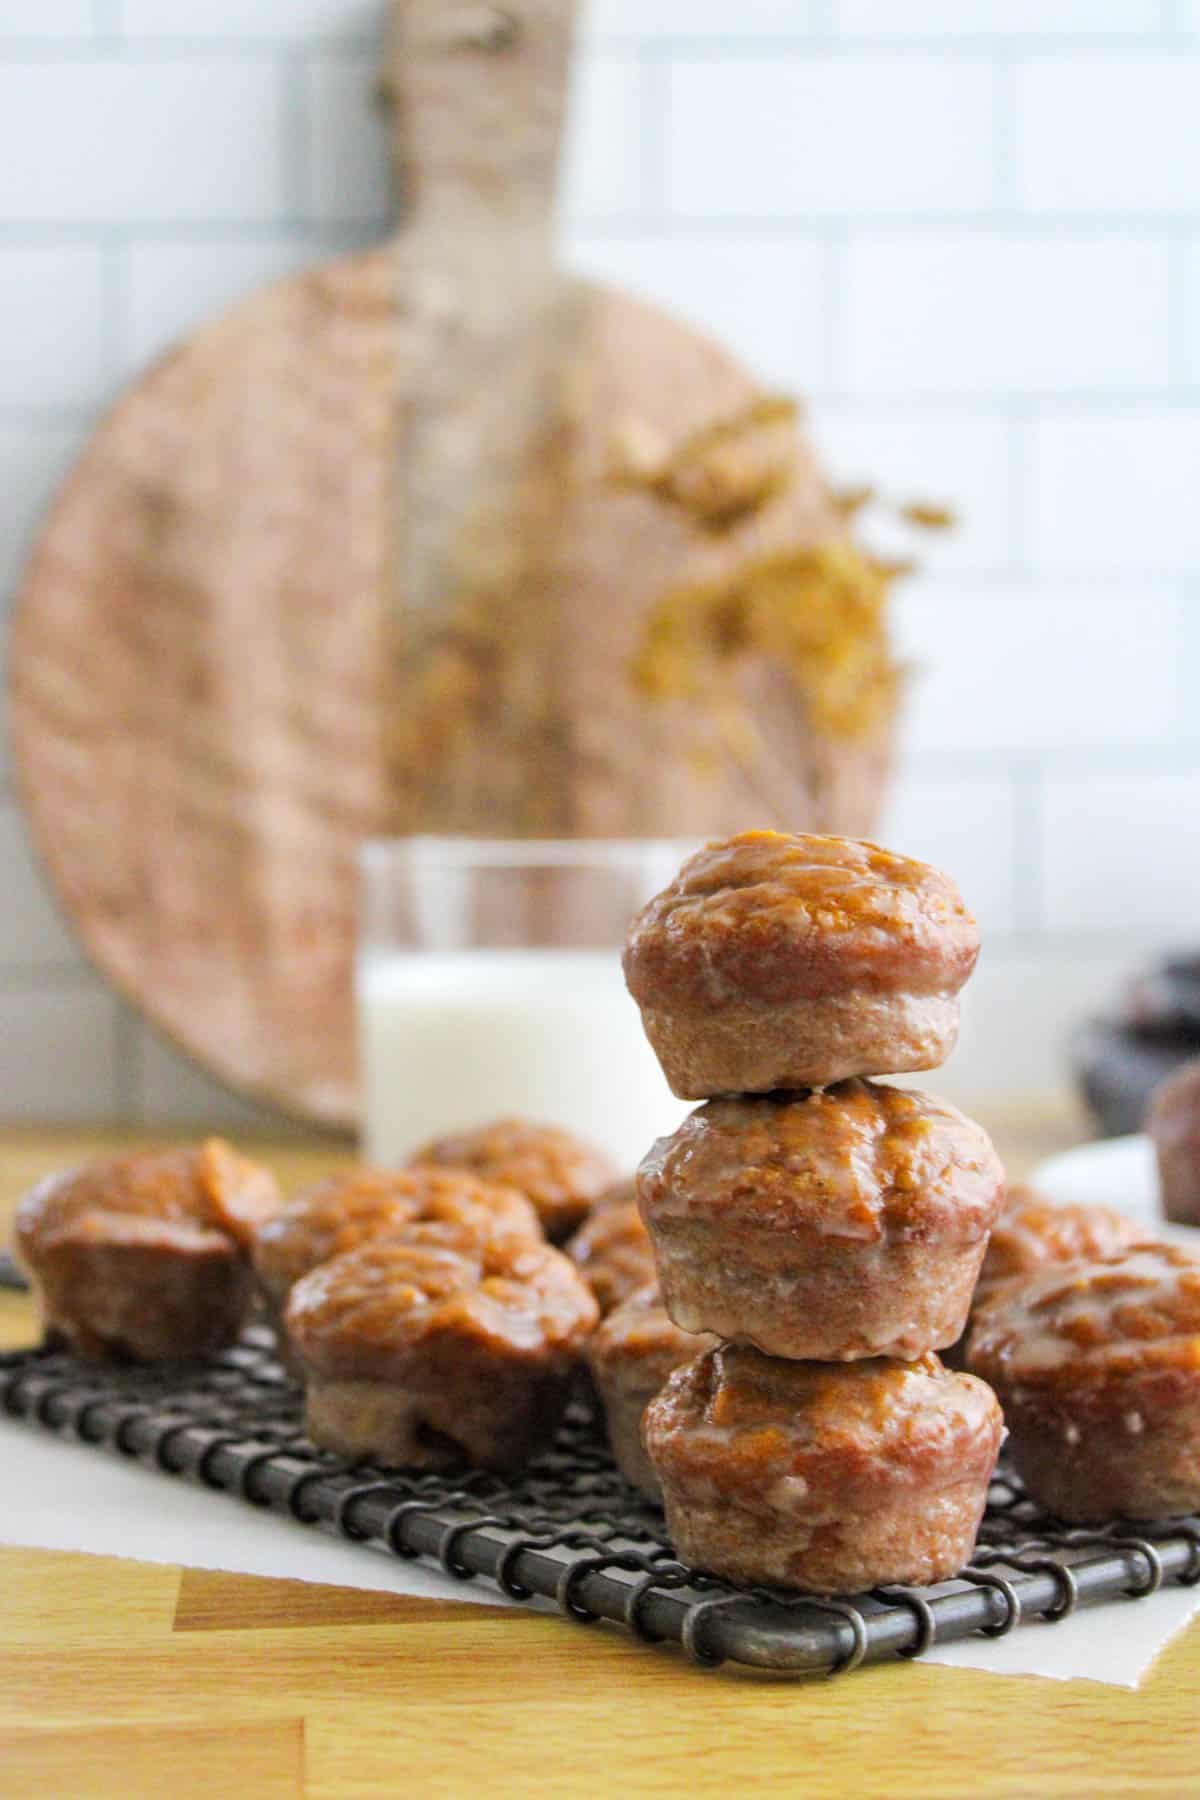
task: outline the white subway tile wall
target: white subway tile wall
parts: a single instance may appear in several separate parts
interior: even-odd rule
[[[855,56],[776,51],[769,58],[721,56],[710,49],[701,57],[685,50],[670,61],[667,85],[667,207],[683,221],[850,219],[887,213],[947,214],[987,208],[994,197],[995,72],[985,61],[941,61],[933,57],[882,58],[865,51]]]
[[[637,220],[652,202],[649,147],[652,128],[651,108],[647,105],[650,73],[635,53],[618,53],[602,47],[579,56],[572,72],[570,103],[564,150],[564,213],[590,222]]]
[[[105,299],[106,276],[104,252],[94,244],[13,245],[0,242],[0,342],[9,348],[0,359],[0,407],[44,412],[90,406],[111,377]]]
[[[306,217],[326,225],[362,223],[384,227],[389,213],[389,174],[383,111],[371,101],[379,66],[377,55],[315,56],[306,64],[301,102],[305,129],[299,132],[302,173],[301,210]]]
[[[1196,173],[1200,160],[1200,110],[1196,106],[1194,61],[1173,51],[1140,56],[1126,48],[1119,52],[1032,61],[1017,71],[1015,132],[1020,203],[1034,214],[1076,211],[1094,216],[1183,213],[1196,209]]]
[[[580,38],[562,209],[566,257],[581,273],[626,286],[727,337],[767,380],[805,393],[812,429],[838,481],[874,480],[891,499],[943,498],[962,513],[958,532],[919,547],[925,570],[897,600],[896,639],[910,667],[903,753],[881,836],[956,871],[987,935],[959,1051],[938,1081],[959,1095],[1061,1082],[1064,1035],[1155,942],[1200,940],[1200,3],[1177,0],[590,0]],[[3,0],[0,35],[0,596],[12,596],[30,534],[90,425],[119,385],[201,319],[267,281],[380,236],[392,209],[385,132],[370,99],[383,19],[380,0]],[[270,1117],[197,1072],[105,991],[58,920],[29,852],[0,758],[0,1117],[178,1119],[236,1126]],[[911,547],[881,506],[866,521],[881,546]]]
[[[1165,389],[1169,381],[1169,246],[1144,240],[1026,238],[992,233],[907,237],[899,233],[862,237],[847,244],[844,265],[846,303],[838,326],[842,381],[852,393],[947,396],[1144,392]]]
[[[35,528],[41,519],[66,468],[82,443],[86,427],[84,420],[48,423],[36,416],[22,420],[16,411],[0,406],[0,595],[12,596]]]
[[[114,0],[118,27],[130,38],[242,43],[258,41],[295,43],[370,40],[374,35],[379,10],[367,0]]]
[[[0,988],[0,1081],[3,1097],[2,1116],[5,1121],[107,1123],[130,1112],[124,1078],[121,1015],[118,1002],[98,980],[84,976],[72,981],[36,986]]]
[[[594,0],[585,13],[585,26],[595,34],[627,35],[643,42],[697,40],[713,41],[722,46],[749,40],[795,38],[825,33],[830,21],[832,0],[732,0],[667,0]]]
[[[1032,38],[1154,33],[1164,21],[1160,0],[841,0],[836,11],[843,32],[850,36],[959,35],[968,37],[1018,35]]]
[[[0,804],[0,867],[3,871],[4,906],[0,919],[0,971],[21,978],[37,971],[76,971],[82,966],[79,953],[51,901],[37,866],[17,809],[8,798]]]
[[[1030,522],[1032,555],[1045,568],[1090,572],[1195,571],[1200,558],[1200,396],[1193,397],[1179,392],[1170,411],[1140,410],[1105,416],[1101,411],[1070,417],[1047,415],[1031,424],[1030,453],[1033,499]]]
[[[11,46],[0,64],[0,113],[8,150],[0,162],[0,217],[8,226],[143,227],[223,222],[243,224],[275,220],[286,206],[285,72],[269,56],[210,61],[139,56],[102,46],[94,59],[22,60]]]
[[[914,753],[997,752],[1013,756],[1142,749],[1171,744],[1177,691],[1179,607],[1174,592],[1150,588],[1133,572],[1125,583],[1070,585],[1040,578],[975,586],[967,579],[912,582],[897,600],[897,629],[900,648],[912,664],[907,742]]]
[[[1045,839],[1044,889],[1047,927],[1064,932],[1103,930],[1119,919],[1123,927],[1148,935],[1190,930],[1194,937],[1200,924],[1200,837],[1195,828],[1200,818],[1200,774],[1151,764],[1139,772],[1056,772],[1046,777],[1043,802]]]
[[[871,543],[881,549],[918,553],[930,573],[1010,571],[1013,565],[1015,488],[1012,472],[1013,435],[1008,414],[981,410],[963,413],[907,408],[879,413],[831,400],[822,404],[811,421],[833,480],[845,487],[877,486],[882,500],[864,519]],[[897,526],[896,506],[928,496],[952,496],[958,519],[954,532],[929,541]]]
[[[27,5],[7,4],[0,10],[0,43],[11,41],[49,40],[54,41],[88,40],[94,37],[97,24],[96,0],[30,0]]]

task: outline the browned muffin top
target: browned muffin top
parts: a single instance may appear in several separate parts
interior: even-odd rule
[[[479,1352],[524,1361],[567,1363],[599,1319],[595,1301],[570,1260],[542,1242],[517,1235],[452,1245],[389,1238],[368,1242],[312,1270],[291,1291],[285,1316],[289,1336],[307,1365],[328,1378],[383,1379],[402,1375],[406,1361],[417,1346]]]
[[[866,1241],[940,1234],[946,1242],[974,1243],[989,1231],[1003,1201],[1003,1169],[985,1132],[948,1103],[917,1091],[864,1080],[852,1080],[809,1093],[715,1099],[697,1108],[670,1137],[658,1141],[640,1167],[637,1185],[642,1204],[657,1217],[729,1214],[745,1222]]]
[[[221,1234],[245,1253],[259,1230],[283,1205],[277,1183],[269,1169],[240,1155],[222,1139],[209,1139],[197,1147],[144,1152],[98,1161],[44,1181],[21,1200],[16,1217],[16,1243],[24,1257],[65,1238],[100,1240],[109,1236],[160,1241],[165,1229],[181,1240]]]
[[[759,831],[711,844],[688,860],[674,881],[643,910],[631,928],[623,958],[627,984],[638,1003],[655,1003],[666,983],[675,996],[719,1004],[734,998],[771,1002],[832,994],[862,983],[872,991],[957,992],[974,967],[979,947],[978,929],[955,884],[938,870],[865,841]]]
[[[606,1315],[638,1289],[655,1278],[656,1270],[652,1245],[637,1206],[635,1186],[633,1179],[619,1183],[599,1198],[582,1225],[564,1247],[594,1292],[602,1314]]]
[[[702,1477],[706,1469],[744,1503],[756,1496],[768,1507],[775,1481],[805,1482],[814,1471],[830,1484],[870,1482],[884,1453],[890,1477],[918,1473],[925,1464],[994,1453],[1000,1427],[999,1406],[984,1382],[947,1370],[933,1353],[911,1362],[878,1359],[836,1364],[786,1360],[766,1356],[750,1346],[725,1346],[702,1355],[674,1371],[651,1410],[654,1460],[665,1454],[677,1479]]]
[[[1145,1228],[1112,1208],[1084,1203],[1052,1204],[1027,1188],[1010,1190],[1003,1210],[992,1231],[977,1287],[977,1300],[1010,1278],[1027,1276],[1046,1265],[1111,1257],[1145,1237]]]
[[[353,1167],[333,1175],[297,1197],[259,1233],[254,1252],[254,1269],[270,1295],[280,1302],[296,1281],[320,1264],[374,1238],[411,1232],[416,1225],[453,1237],[513,1233],[539,1239],[541,1234],[534,1210],[524,1196],[510,1189],[483,1182],[467,1172],[428,1168],[400,1170]]]
[[[1200,1373],[1200,1260],[1172,1244],[1139,1244],[1105,1260],[1082,1261],[1046,1267],[1025,1281],[1005,1283],[983,1306],[969,1342],[969,1358],[972,1369],[1000,1386],[1053,1384],[1062,1376],[1088,1383],[1145,1370],[1177,1369]]]
[[[637,1290],[602,1321],[587,1343],[587,1358],[598,1378],[626,1378],[630,1384],[658,1390],[675,1367],[706,1350],[715,1347],[718,1340],[710,1333],[690,1333],[676,1326],[664,1309],[656,1282],[650,1282]]]
[[[613,1183],[619,1173],[608,1156],[563,1129],[507,1118],[463,1133],[447,1135],[426,1145],[410,1158],[413,1165],[449,1166],[469,1170],[484,1179],[515,1188],[531,1200],[547,1237],[558,1243],[581,1223],[593,1201]]]

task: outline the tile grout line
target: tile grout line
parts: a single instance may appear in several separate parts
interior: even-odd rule
[[[1012,878],[1013,915],[1018,931],[1037,936],[1043,934],[1045,922],[1045,887],[1042,849],[1044,826],[1043,786],[1044,769],[1040,758],[1021,758],[1013,768],[1014,823]]]
[[[1186,0],[1160,0],[1160,28],[1163,32],[1186,41],[1194,32],[1191,13]]]
[[[1018,63],[1014,57],[997,57],[993,61],[993,117],[992,121],[993,213],[1006,220],[1021,216],[1018,85]]]
[[[113,392],[121,378],[126,347],[131,337],[131,311],[130,237],[126,230],[114,228],[106,235],[107,239],[102,249],[102,341],[104,348],[108,392]]]
[[[589,239],[642,238],[687,245],[735,239],[787,244],[799,238],[816,246],[845,237],[894,240],[898,243],[951,239],[956,244],[1082,246],[1113,243],[1162,245],[1167,236],[1200,232],[1200,208],[1159,213],[1109,211],[1015,214],[975,210],[794,212],[698,214],[676,213],[650,217],[640,212],[581,212],[566,215],[563,227],[576,236]],[[267,216],[221,213],[181,219],[167,213],[109,219],[71,215],[0,218],[0,244],[28,245],[94,243],[113,227],[133,230],[155,243],[202,243],[216,237],[265,238],[281,230],[315,233],[330,229],[348,230],[369,223],[356,214],[341,213],[317,220],[305,212],[282,210]],[[300,55],[289,60],[302,67],[309,59]]]
[[[308,58],[303,51],[279,55],[277,76],[280,92],[281,163],[284,172],[283,189],[284,211],[295,218],[312,220],[314,211],[312,199],[314,168]]]
[[[823,272],[825,292],[823,342],[824,376],[825,385],[836,394],[843,377],[844,361],[844,307],[846,288],[846,238],[841,234],[831,235],[826,244]]]
[[[1001,59],[1030,59],[1046,65],[1098,62],[1134,63],[1170,56],[1191,62],[1200,56],[1200,38],[1184,25],[1151,32],[1041,35],[992,33],[956,37],[938,33],[853,36],[817,26],[808,32],[747,34],[719,37],[680,33],[648,36],[640,32],[582,33],[579,40],[580,56],[616,57],[648,53],[695,62],[753,63],[785,60],[868,65],[911,63],[991,65]],[[134,32],[125,27],[115,0],[97,0],[96,21],[90,37],[67,39],[30,32],[8,34],[2,39],[7,52],[21,53],[26,60],[67,63],[95,60],[97,49],[119,48],[133,62],[258,60],[292,50],[335,59],[359,56],[378,42],[375,29],[321,35],[269,31],[253,35]]]
[[[1188,391],[1192,373],[1190,335],[1191,309],[1190,304],[1192,287],[1190,255],[1192,243],[1176,231],[1168,231],[1166,242],[1168,295],[1167,384],[1170,391]]]
[[[123,12],[123,0],[92,0],[93,30],[96,41],[103,46],[116,48],[124,45]]]
[[[1009,545],[1009,565],[1014,578],[1029,581],[1034,572],[1031,555],[1035,490],[1032,466],[1032,421],[1026,412],[1010,405],[1007,424],[1008,438],[1007,472],[1009,485],[1008,508]]]
[[[638,158],[641,186],[641,206],[638,215],[644,229],[657,236],[661,229],[660,222],[670,215],[673,165],[671,144],[672,94],[672,57],[660,52],[658,45],[643,45],[637,58]]]

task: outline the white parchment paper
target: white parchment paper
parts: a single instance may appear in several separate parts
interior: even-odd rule
[[[490,1583],[455,1583],[433,1568],[339,1541],[285,1518],[75,1443],[59,1440],[13,1421],[0,1421],[0,1543],[104,1555],[471,1603],[509,1604]],[[1200,1589],[1167,1588],[1152,1598],[1081,1609],[1073,1618],[1051,1625],[1033,1621],[1001,1639],[976,1638],[929,1651],[923,1660],[1004,1674],[1087,1680],[1135,1688],[1163,1646],[1200,1610]]]

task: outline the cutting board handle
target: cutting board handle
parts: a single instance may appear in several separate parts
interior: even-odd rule
[[[393,0],[383,90],[391,109],[395,177],[407,229],[475,238],[520,232],[527,250],[539,236],[551,249],[571,48],[578,0],[523,0],[504,6],[479,0]]]
[[[567,504],[569,422],[565,408],[579,325],[572,286],[556,263],[555,227],[558,174],[576,0],[521,0],[504,7],[467,0],[394,0],[388,76],[395,101],[393,137],[403,221],[396,245],[397,326],[404,393],[397,421],[396,548],[389,612],[396,699],[389,741],[394,831],[409,829],[427,792],[430,759],[439,769],[439,815],[463,830],[496,812],[496,768],[506,768],[504,790],[521,828],[544,830],[558,820],[567,779],[559,770],[562,736],[549,701],[558,664],[557,543]]]

